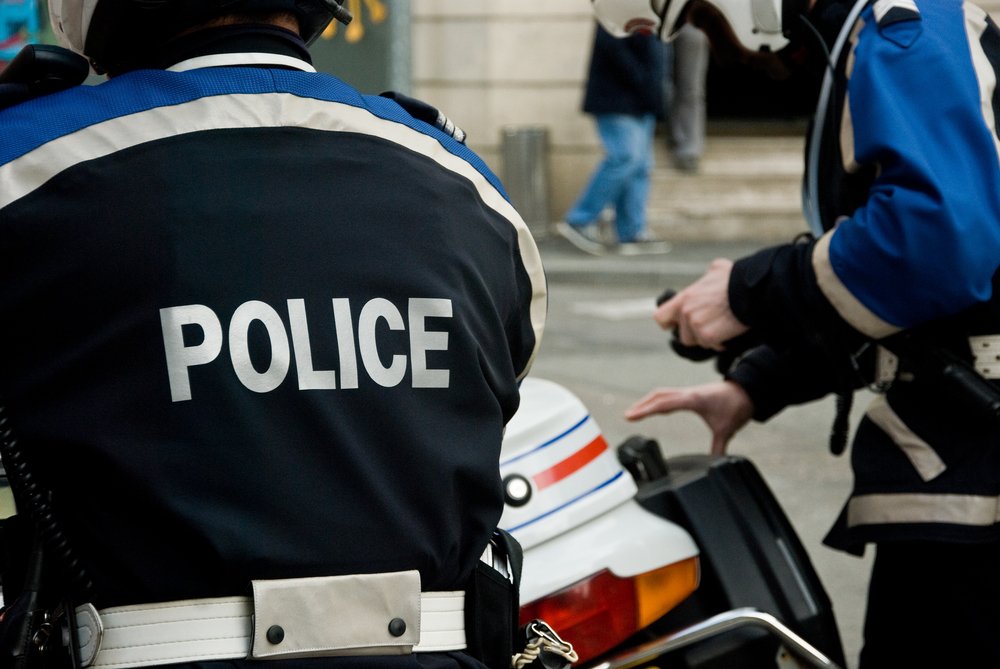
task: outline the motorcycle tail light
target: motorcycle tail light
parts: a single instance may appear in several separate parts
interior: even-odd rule
[[[522,606],[520,610],[520,620],[522,625],[534,619],[541,619],[554,629],[562,638],[573,645],[581,662],[595,657],[613,648],[669,611],[697,588],[699,577],[698,557],[694,557],[637,576],[621,578],[605,570],[543,598]]]

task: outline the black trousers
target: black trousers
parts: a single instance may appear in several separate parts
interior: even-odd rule
[[[958,544],[931,542],[887,542],[878,545],[871,578],[860,669],[894,669],[906,667],[963,668],[1000,668],[1000,544]]]

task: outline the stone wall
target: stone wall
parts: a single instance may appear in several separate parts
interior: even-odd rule
[[[589,0],[506,0],[497,3],[478,0],[412,0],[413,94],[439,107],[469,134],[468,143],[501,175],[501,135],[504,128],[545,127],[548,133],[550,212],[556,218],[566,209],[598,160],[599,148],[591,119],[580,112],[582,89],[588,63],[593,27]]]

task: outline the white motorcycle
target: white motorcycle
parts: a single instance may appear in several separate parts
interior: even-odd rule
[[[672,668],[844,667],[844,656],[830,601],[792,526],[752,464],[742,457],[697,455],[664,459],[656,442],[636,436],[613,449],[582,402],[566,388],[546,380],[529,378],[522,383],[522,405],[507,427],[501,459],[506,505],[500,525],[520,542],[525,552],[521,588],[521,623],[542,619],[574,648],[572,657],[582,666],[611,669],[667,663]]]

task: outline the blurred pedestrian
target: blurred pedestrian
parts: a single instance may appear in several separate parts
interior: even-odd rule
[[[635,35],[619,41],[598,25],[595,32],[583,110],[594,116],[605,154],[586,187],[557,229],[566,239],[585,252],[601,256],[608,248],[600,238],[598,224],[606,207],[613,207],[617,251],[623,254],[660,253],[669,251],[669,244],[652,239],[647,228],[646,212],[651,172],[654,166],[653,139],[656,123],[663,113],[664,46],[653,36]]]
[[[666,44],[667,65],[665,74],[667,97],[666,105],[667,139],[674,167],[682,172],[697,173],[704,151],[706,128],[706,86],[710,55],[710,49],[707,37],[702,31],[689,24],[684,24],[672,41]]]

